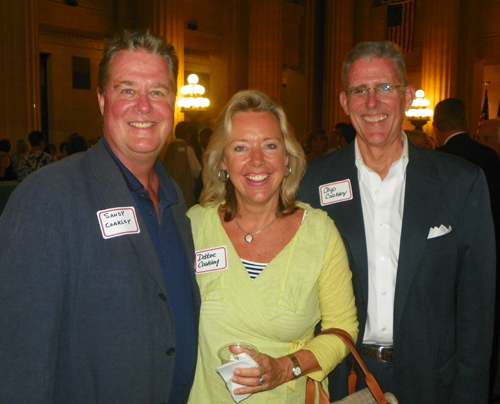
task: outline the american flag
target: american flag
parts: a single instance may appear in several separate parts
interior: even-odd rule
[[[410,0],[400,3],[387,5],[387,38],[388,40],[397,44],[402,48],[404,52],[411,52],[413,45],[414,20],[415,12],[415,0]]]

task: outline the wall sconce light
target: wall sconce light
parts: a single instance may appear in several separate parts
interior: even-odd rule
[[[433,111],[429,107],[430,102],[425,97],[424,91],[420,89],[415,92],[416,97],[413,102],[411,108],[406,112],[406,116],[408,117],[410,121],[415,127],[415,129],[422,131],[423,126],[428,122],[433,115]]]
[[[205,92],[205,88],[198,84],[198,76],[195,74],[190,74],[187,79],[189,84],[182,87],[180,91],[182,96],[179,99],[177,103],[178,106],[181,110],[181,112],[198,111],[203,111],[207,109],[210,104],[209,99],[202,97]]]

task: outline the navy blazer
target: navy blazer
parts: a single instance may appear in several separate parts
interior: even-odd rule
[[[487,185],[484,175],[479,168],[453,156],[417,148],[409,143],[409,162],[407,167],[405,197],[394,305],[394,370],[397,388],[393,392],[403,404],[487,403],[488,391],[488,367],[491,349],[495,274],[495,257],[494,234]],[[306,175],[301,183],[299,199],[326,211],[334,221],[344,239],[352,272],[360,329],[358,346],[361,342],[366,323],[368,299],[368,270],[366,241],[353,141],[349,146],[310,163]],[[324,206],[320,202],[318,186],[350,178],[353,199]],[[333,401],[347,394],[346,384],[348,367],[344,363],[335,373],[334,380],[341,380],[342,388],[337,392],[333,388]],[[430,228],[451,225],[452,231],[444,236],[428,239]]]
[[[84,153],[79,153],[31,174],[13,193],[0,219],[0,403],[69,403],[73,404],[110,403],[167,403],[174,369],[176,344],[173,318],[160,263],[144,222],[119,168],[101,142]],[[140,233],[104,239],[98,222],[97,211],[118,207],[135,207]],[[172,207],[184,245],[189,268],[193,268],[194,250],[190,226],[182,196],[178,191],[180,203]],[[190,275],[193,292],[196,324],[199,318],[200,294],[192,271]],[[157,162],[157,170],[163,170],[162,162]]]

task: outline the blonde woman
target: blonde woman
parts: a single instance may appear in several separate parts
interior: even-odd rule
[[[244,403],[304,403],[306,375],[320,382],[348,354],[345,346],[337,337],[329,335],[314,337],[315,326],[320,322],[323,328],[342,328],[356,338],[358,326],[347,256],[341,239],[333,222],[324,213],[294,199],[305,167],[304,153],[288,124],[282,107],[263,93],[256,91],[241,91],[231,99],[219,117],[205,154],[203,176],[205,186],[200,199],[201,203],[190,210],[196,253],[196,271],[202,297],[198,360],[194,384],[188,403],[234,403],[225,383],[215,370],[221,363],[216,354],[220,346],[241,340],[255,345],[261,353],[256,357],[257,368],[236,368],[232,380],[244,387],[235,390],[235,394],[252,394]]]

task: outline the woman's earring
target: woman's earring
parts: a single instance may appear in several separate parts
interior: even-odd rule
[[[218,179],[222,182],[226,182],[229,178],[230,177],[227,171],[228,170],[220,170],[217,175]]]
[[[285,176],[285,178],[289,176],[292,172],[292,170],[290,166],[285,166],[285,170],[287,167],[288,171],[288,172]]]

